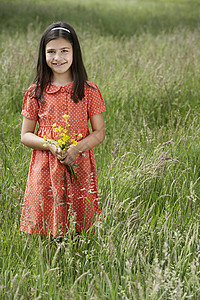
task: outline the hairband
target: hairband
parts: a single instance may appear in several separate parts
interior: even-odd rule
[[[52,29],[51,30],[51,31],[59,29],[67,31],[69,34],[70,32],[71,31],[67,29],[62,27],[56,27]]]

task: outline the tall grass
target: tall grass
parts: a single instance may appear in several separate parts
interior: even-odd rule
[[[199,3],[195,1],[127,1],[69,1],[29,1],[1,1],[1,87],[0,96],[1,110],[0,127],[0,193],[1,199],[0,222],[1,226],[0,237],[1,241],[0,258],[0,291],[2,299],[194,299],[200,298],[199,205],[200,153],[199,96],[200,43],[199,38]],[[28,171],[31,151],[20,143],[21,113],[23,94],[35,75],[35,63],[40,36],[46,25],[58,19],[64,19],[73,25],[78,33],[83,51],[83,56],[90,80],[98,84],[102,92],[107,110],[104,115],[106,124],[106,140],[95,149],[102,212],[101,219],[94,224],[95,233],[73,237],[71,227],[64,241],[53,241],[48,237],[33,236],[29,237],[19,231],[19,221]]]

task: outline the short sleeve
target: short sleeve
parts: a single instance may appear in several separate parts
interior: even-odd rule
[[[94,115],[102,112],[106,110],[103,98],[101,93],[97,85],[93,83],[92,82],[92,87],[90,87],[90,89],[88,101],[88,116],[90,117]],[[91,84],[90,82],[89,84]]]
[[[38,101],[34,98],[32,98],[30,94],[32,94],[32,89],[29,88],[26,92],[24,96],[22,110],[21,114],[27,118],[33,120],[37,121],[38,119],[38,114],[39,108]]]

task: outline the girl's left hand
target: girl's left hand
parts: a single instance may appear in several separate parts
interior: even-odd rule
[[[77,151],[74,147],[70,147],[67,151],[64,159],[60,160],[61,164],[65,165],[72,166],[74,165],[77,157]]]

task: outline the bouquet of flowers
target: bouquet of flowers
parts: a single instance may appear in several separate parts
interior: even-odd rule
[[[73,138],[76,136],[76,133],[72,134],[75,136],[73,137],[71,137],[68,133],[68,132],[67,128],[71,126],[70,125],[67,120],[69,116],[66,114],[62,116],[66,121],[66,125],[64,129],[62,126],[57,126],[57,124],[55,123],[51,126],[55,129],[53,130],[58,133],[58,134],[55,140],[45,138],[47,137],[45,136],[43,137],[45,142],[49,142],[47,143],[58,145],[62,151],[67,151],[70,147],[72,145],[76,146],[77,145],[77,141]],[[67,169],[70,175],[71,182],[72,184],[74,178],[74,180],[78,179],[77,175],[74,170],[72,166],[67,166]],[[79,134],[78,137],[81,138],[82,138],[82,134]],[[44,144],[45,148],[47,146],[46,143]]]

